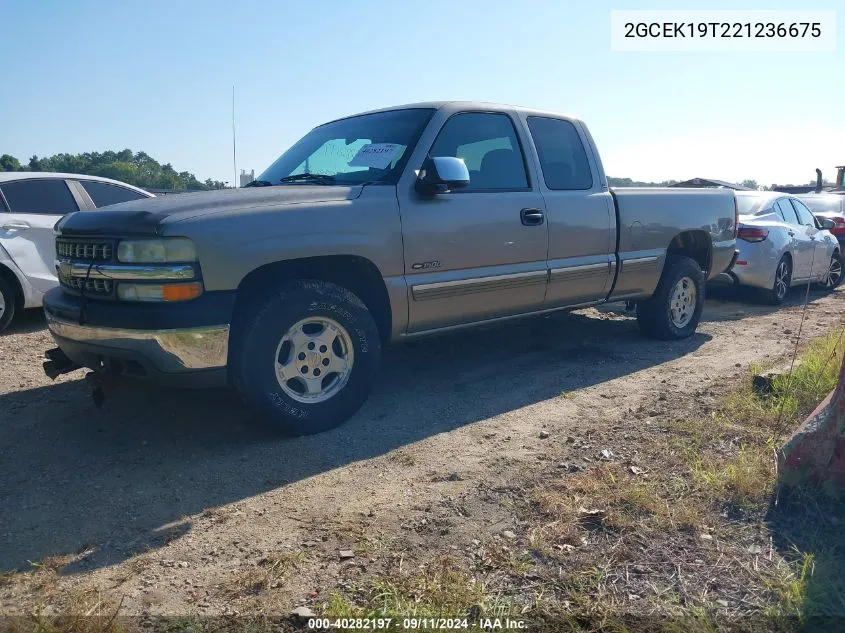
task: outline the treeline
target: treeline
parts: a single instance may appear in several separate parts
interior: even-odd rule
[[[63,172],[107,177],[143,188],[183,190],[208,190],[225,188],[227,183],[210,179],[199,181],[194,174],[186,171],[178,172],[169,163],[162,165],[144,152],[134,152],[128,148],[121,151],[92,152],[77,154],[60,153],[46,158],[31,157],[27,164],[23,164],[16,158],[8,154],[0,155],[0,171]]]
[[[220,189],[230,186],[225,182],[209,179],[200,182],[195,175],[187,171],[177,172],[170,163],[162,165],[144,152],[133,152],[127,149],[117,152],[112,151],[75,154],[62,153],[46,158],[32,156],[26,164],[22,164],[17,158],[8,154],[0,155],[0,171],[34,171],[75,173],[107,177],[143,188],[187,190],[205,190]],[[666,180],[658,182],[636,181],[630,178],[608,177],[608,184],[613,187],[665,187],[676,184],[679,180]],[[743,180],[740,184],[751,189],[758,189],[758,183],[754,180]]]
[[[626,178],[608,177],[608,184],[612,187],[666,187],[675,184],[680,181],[674,180],[669,180],[658,182],[653,182],[635,181],[630,178]]]

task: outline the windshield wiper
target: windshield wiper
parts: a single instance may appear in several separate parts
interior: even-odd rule
[[[336,183],[336,178],[333,176],[324,174],[304,173],[285,176],[279,180],[279,183],[300,182],[298,181],[329,185]]]
[[[254,187],[273,186],[273,183],[263,180],[254,180],[243,186],[244,187]]]

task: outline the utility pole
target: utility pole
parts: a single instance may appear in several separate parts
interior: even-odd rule
[[[236,158],[236,145],[235,122],[235,87],[233,84],[232,93],[232,123],[233,145],[233,170],[234,174],[233,185],[236,189],[238,186],[238,176]]]

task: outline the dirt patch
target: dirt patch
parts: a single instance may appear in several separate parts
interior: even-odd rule
[[[731,381],[745,376],[750,364],[782,357],[793,348],[801,321],[801,292],[779,311],[720,294],[708,300],[699,333],[684,342],[655,342],[641,338],[631,315],[606,307],[452,335],[390,350],[374,396],[354,419],[339,429],[310,438],[280,439],[228,393],[175,391],[139,384],[126,384],[98,411],[80,374],[50,382],[40,371],[40,356],[52,343],[35,315],[0,338],[0,476],[4,489],[0,519],[0,572],[7,572],[0,583],[0,610],[17,614],[40,605],[66,609],[80,592],[97,592],[129,614],[287,614],[296,605],[323,606],[335,598],[337,611],[372,589],[372,578],[394,578],[385,595],[412,602],[415,595],[441,595],[464,569],[475,582],[460,586],[461,595],[488,601],[485,608],[533,608],[543,587],[530,577],[535,566],[524,505],[539,483],[559,480],[568,503],[578,504],[580,473],[597,466],[633,482],[622,502],[637,506],[641,474],[654,466],[643,439],[664,435],[692,409],[698,414],[714,409]],[[643,574],[642,594],[667,592],[668,583],[649,588],[648,573],[592,559],[591,566],[573,564],[565,582],[599,589],[613,585],[612,573]],[[839,319],[845,300],[840,294],[812,295],[801,339],[822,333]],[[696,554],[700,533],[689,529],[690,551],[670,589],[680,597],[698,590],[685,583],[684,565],[720,569],[718,550]],[[670,504],[684,489],[661,490],[670,508],[649,510],[658,520],[692,525],[698,518],[677,516]],[[560,534],[553,543],[562,570],[569,567],[566,544],[584,551],[578,535]],[[663,543],[624,543],[622,557]],[[584,506],[583,526],[603,519]],[[61,563],[45,569],[31,566],[52,557]],[[668,571],[676,561],[666,551],[661,563]]]

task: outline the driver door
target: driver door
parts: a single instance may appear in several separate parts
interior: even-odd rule
[[[514,120],[504,112],[472,111],[454,113],[443,124],[427,154],[432,157],[449,156],[463,158],[470,172],[469,187],[424,198],[412,189],[399,192],[404,245],[405,273],[409,291],[409,332],[433,329],[537,310],[543,305],[547,284],[548,224],[545,220],[545,206],[542,194],[529,177],[525,157]]]

